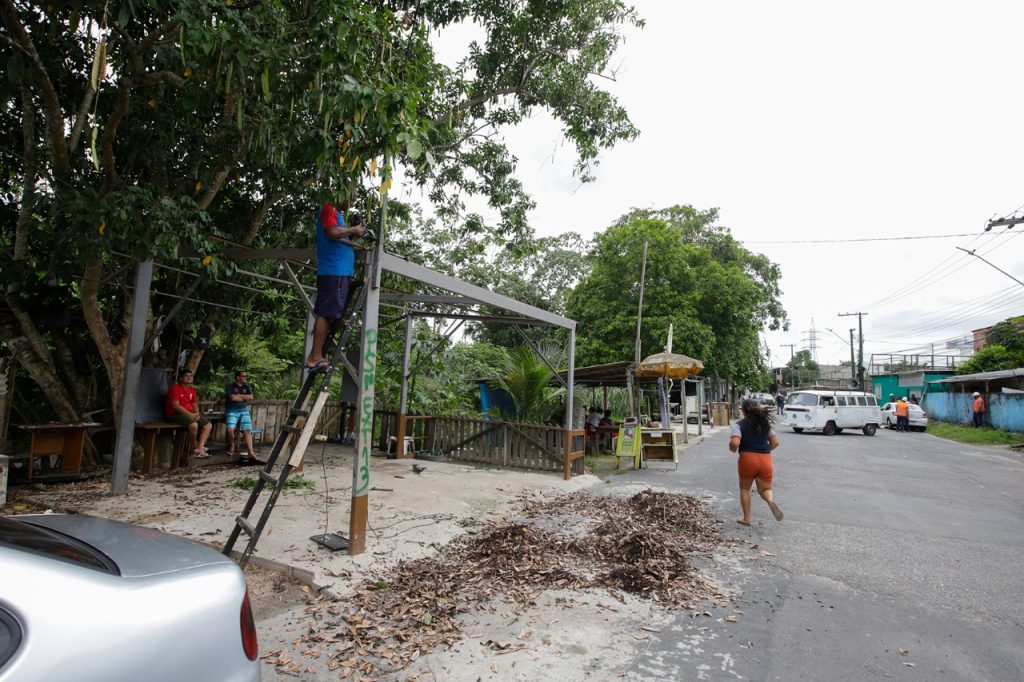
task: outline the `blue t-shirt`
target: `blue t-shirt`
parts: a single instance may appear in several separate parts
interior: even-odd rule
[[[329,238],[325,230],[324,224],[346,226],[342,214],[329,204],[325,204],[317,214],[316,227],[317,275],[328,276],[345,276],[350,277],[354,275],[355,253],[351,246]]]

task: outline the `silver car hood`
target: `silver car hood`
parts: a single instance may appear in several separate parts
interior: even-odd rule
[[[92,547],[106,556],[117,566],[122,577],[139,578],[188,570],[206,566],[233,564],[231,560],[213,549],[195,542],[159,531],[99,517],[83,515],[43,514],[14,516],[8,518],[67,535]]]

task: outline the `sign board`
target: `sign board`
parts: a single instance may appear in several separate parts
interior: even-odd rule
[[[616,470],[619,465],[620,458],[632,458],[633,462],[634,468],[639,468],[640,451],[641,447],[640,428],[639,424],[623,424],[619,429],[615,454],[616,458]]]

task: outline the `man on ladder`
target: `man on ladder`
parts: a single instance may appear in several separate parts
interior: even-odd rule
[[[305,363],[306,368],[313,371],[324,369],[329,364],[323,355],[323,347],[332,326],[335,322],[343,318],[352,278],[355,268],[355,253],[352,246],[339,240],[364,236],[364,226],[361,216],[357,213],[352,216],[352,226],[346,226],[344,213],[348,208],[348,200],[342,200],[339,205],[329,201],[321,207],[316,220],[317,291],[314,309],[316,317],[313,330],[313,339],[310,354]]]

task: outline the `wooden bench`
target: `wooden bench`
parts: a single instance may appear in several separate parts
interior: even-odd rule
[[[152,473],[154,462],[157,437],[164,430],[176,432],[174,442],[170,464],[170,470],[187,464],[188,448],[190,439],[186,428],[180,424],[168,422],[135,423],[135,435],[143,449],[143,455],[141,465],[141,473],[146,474]]]

